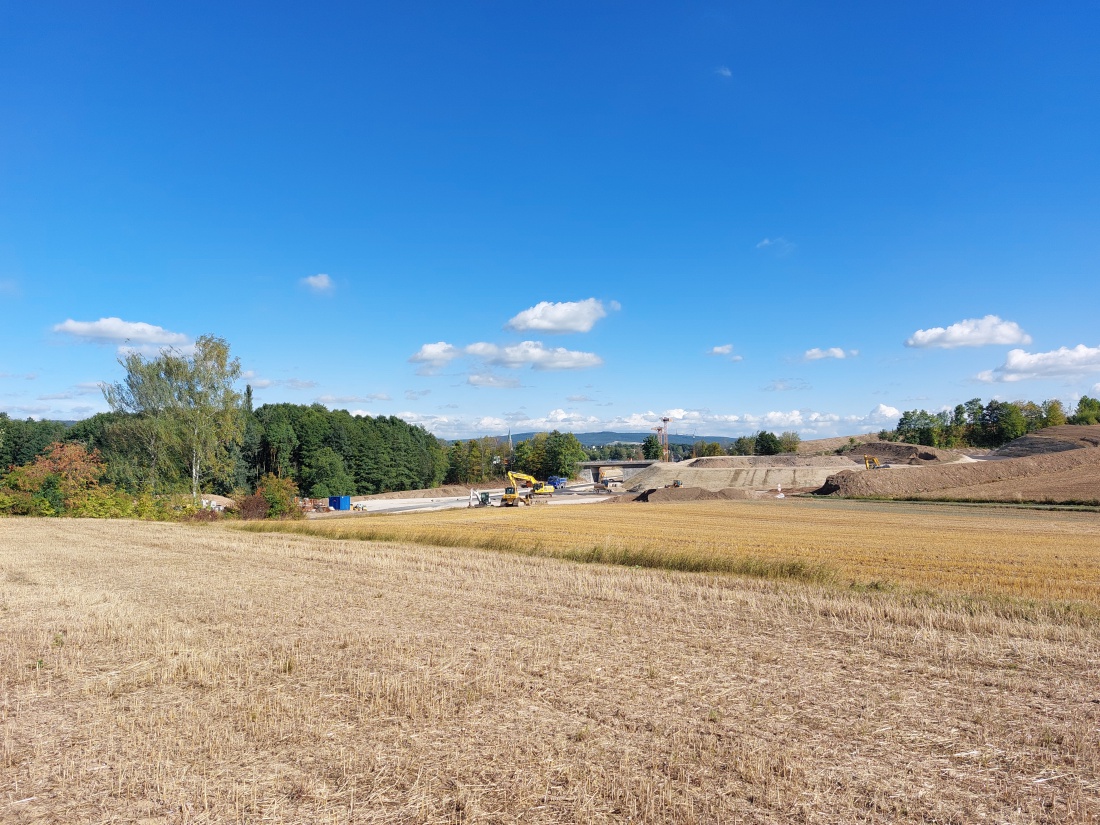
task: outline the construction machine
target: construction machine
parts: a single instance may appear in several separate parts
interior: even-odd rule
[[[882,467],[876,456],[870,455],[864,455],[865,468],[869,470],[874,469],[881,469]]]
[[[533,495],[552,495],[554,491],[553,487],[526,474],[509,471],[507,475],[510,484],[506,488],[501,502],[503,506],[517,506],[523,504],[531,504]],[[527,493],[520,493],[521,489],[526,489]]]

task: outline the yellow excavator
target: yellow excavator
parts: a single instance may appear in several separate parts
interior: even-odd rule
[[[869,470],[874,469],[881,469],[882,466],[876,457],[872,455],[864,455],[865,464],[865,468]]]
[[[516,506],[524,504],[531,504],[531,497],[535,495],[553,495],[554,487],[538,480],[532,476],[526,474],[509,471],[507,475],[510,486],[506,487],[501,502],[502,506]],[[527,493],[520,493],[521,487],[526,489]]]

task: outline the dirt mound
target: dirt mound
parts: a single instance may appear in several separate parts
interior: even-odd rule
[[[716,491],[695,487],[683,487],[679,488],[664,488],[647,490],[637,495],[627,495],[619,496],[611,500],[617,503],[650,502],[687,502],[725,500],[747,500],[757,498],[751,490],[735,488],[728,488]]]
[[[863,455],[874,455],[881,463],[919,465],[952,462],[960,459],[960,454],[950,450],[898,442],[879,441],[872,444],[858,444],[844,450],[844,454],[862,463]]]
[[[718,469],[763,468],[820,467],[836,467],[838,463],[838,456],[803,456],[795,454],[783,454],[771,456],[730,456],[697,458],[685,464],[693,469]],[[862,461],[862,457],[845,456],[839,459],[839,463],[846,461]]]
[[[835,454],[843,450],[854,448],[858,445],[870,445],[879,443],[880,439],[877,434],[860,434],[862,435],[847,436],[801,441],[798,446],[797,455],[824,455]]]
[[[1100,447],[1100,425],[1065,425],[1044,429],[1019,438],[991,453],[996,456],[1019,457],[1063,451],[1082,448]]]
[[[1100,501],[1100,448],[1059,451],[1022,457],[895,470],[890,469],[858,472],[845,471],[829,477],[817,494],[847,497],[916,498],[947,498],[963,500],[1010,500],[1086,502]]]

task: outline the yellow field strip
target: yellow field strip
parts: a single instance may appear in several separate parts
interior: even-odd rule
[[[475,547],[583,560],[693,570],[834,581],[839,584],[888,585],[941,590],[985,597],[1005,596],[1052,601],[1082,601],[1100,607],[1100,522],[1095,513],[872,502],[786,500],[782,501],[607,505],[502,510],[497,508],[331,519],[307,522],[257,525],[251,529],[288,531],[345,539],[404,541],[434,545]]]

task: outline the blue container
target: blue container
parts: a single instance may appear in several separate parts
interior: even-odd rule
[[[350,496],[332,496],[328,498],[329,503],[329,507],[334,510],[351,510],[351,505]]]

